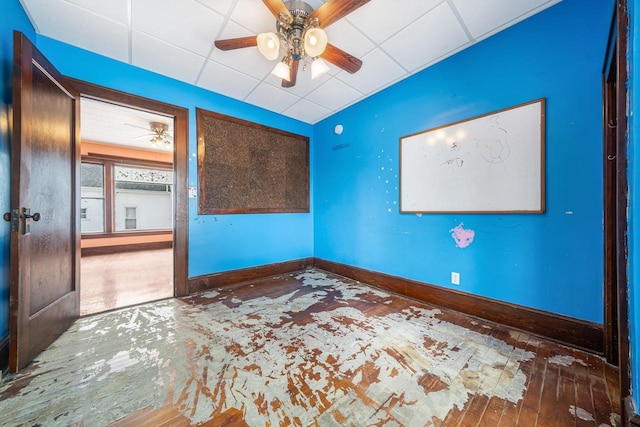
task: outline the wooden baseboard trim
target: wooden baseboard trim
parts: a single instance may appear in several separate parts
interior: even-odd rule
[[[504,302],[399,277],[338,263],[317,258],[314,258],[314,266],[320,269],[347,277],[370,285],[395,292],[437,306],[449,309],[535,334],[557,342],[601,355],[603,354],[603,326],[595,323]]]
[[[622,399],[623,406],[622,421],[622,425],[626,427],[640,427],[640,416],[636,411],[635,404],[632,396],[627,396]]]
[[[0,340],[0,370],[2,373],[1,377],[7,372],[9,363],[9,335],[8,335]]]
[[[313,258],[305,258],[295,260],[265,265],[223,272],[207,275],[193,277],[188,279],[188,290],[190,294],[201,292],[221,287],[264,278],[280,274],[283,274],[304,269],[313,265]]]
[[[81,248],[81,256],[107,255],[111,254],[127,252],[144,251],[173,248],[173,241],[163,241],[161,242],[154,242],[119,245]]]

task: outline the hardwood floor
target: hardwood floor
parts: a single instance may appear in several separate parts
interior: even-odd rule
[[[620,425],[619,389],[616,371],[601,358],[521,332],[407,299],[319,270],[312,269],[216,290],[186,298],[160,301],[80,319],[30,366],[0,385],[0,412],[6,425],[223,426],[309,425],[330,426],[588,426],[599,427]]]
[[[172,297],[173,293],[173,249],[156,249],[155,250],[124,252],[115,254],[86,256],[81,258],[81,302],[80,312],[82,316]]]

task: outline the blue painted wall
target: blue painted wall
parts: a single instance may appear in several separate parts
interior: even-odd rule
[[[461,273],[461,285],[455,289],[596,322],[602,323],[602,257],[601,70],[613,0],[565,0],[558,5],[476,45],[320,123],[312,126],[39,36],[36,45],[65,74],[91,82],[189,108],[190,186],[197,185],[195,113],[196,106],[312,137],[312,214],[287,214],[198,216],[196,199],[189,200],[189,276],[193,276],[310,256],[315,256],[448,287],[452,270]],[[546,195],[547,213],[540,215],[428,215],[400,214],[398,208],[399,137],[542,97],[547,99]],[[11,31],[17,27],[33,39],[37,39],[17,0],[10,0],[0,19],[2,114],[10,104]],[[7,330],[7,227],[3,224],[0,263],[4,287],[0,288],[0,332]],[[0,140],[1,208],[8,210],[8,131],[3,127]],[[475,231],[475,240],[468,248],[457,248],[449,231],[460,224]],[[340,122],[345,130],[341,136],[333,134],[333,127]]]
[[[197,199],[189,199],[189,277],[313,256],[312,213],[296,214],[213,215],[197,215]],[[68,45],[39,35],[37,46],[63,74],[108,87],[184,107],[189,108],[189,186],[197,187],[196,129],[195,108],[198,107],[307,136],[312,136],[312,126],[254,106],[119,62]]]
[[[10,210],[10,190],[9,186],[10,178],[10,150],[12,109],[13,29],[21,31],[31,39],[35,40],[35,32],[18,0],[4,1],[0,15],[0,184],[0,214]],[[9,224],[0,220],[0,342],[8,335],[9,331]]]
[[[315,171],[315,256],[317,257],[451,288],[451,272],[460,272],[462,284],[454,289],[599,323],[603,323],[603,282],[601,73],[613,2],[598,0],[567,0],[359,103],[314,126]],[[546,213],[537,215],[455,214],[403,214],[399,212],[399,137],[543,97],[547,99],[546,138]],[[475,241],[464,249],[457,247],[449,231],[460,224],[475,231]],[[335,124],[343,124],[344,132],[337,136],[333,131]]]

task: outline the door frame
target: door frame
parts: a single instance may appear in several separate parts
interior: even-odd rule
[[[604,210],[603,214],[604,234],[604,343],[606,362],[618,365],[622,418],[624,425],[629,425],[630,419],[636,415],[631,400],[631,366],[630,355],[628,283],[628,242],[627,238],[628,222],[628,174],[627,167],[628,159],[627,150],[629,145],[628,134],[627,100],[628,70],[627,58],[629,17],[628,12],[628,0],[616,0],[605,57],[603,72],[603,144]]]
[[[80,93],[81,97],[91,98],[97,100],[132,108],[163,114],[174,117],[174,189],[175,193],[174,206],[173,251],[174,269],[174,297],[188,296],[188,157],[188,109],[148,98],[139,96],[75,79],[67,78]]]

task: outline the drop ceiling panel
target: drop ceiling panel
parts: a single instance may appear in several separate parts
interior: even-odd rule
[[[331,114],[331,110],[328,109],[311,102],[305,99],[300,99],[299,101],[283,112],[283,114],[298,120],[308,123],[314,123],[326,117]]]
[[[69,0],[69,2],[83,8],[96,14],[101,15],[108,19],[111,19],[123,24],[128,24],[128,11],[127,0],[114,0],[106,1],[84,0]]]
[[[197,2],[202,4],[219,13],[224,16],[230,11],[231,5],[235,2],[232,0],[196,0]]]
[[[400,29],[410,24],[432,9],[443,0],[403,0],[400,2],[394,2],[393,6],[389,2],[379,1],[371,1],[359,9],[348,15],[346,19],[360,30],[363,34],[367,34],[376,44],[380,44],[392,36]]]
[[[243,100],[254,88],[260,84],[259,80],[229,68],[213,61],[208,61],[201,76],[198,81],[198,86],[236,99]]]
[[[128,33],[127,26],[68,3],[57,0],[22,0],[24,6],[28,6],[30,18],[36,22],[35,26],[38,33],[49,37],[120,61],[127,61],[129,56],[128,43]]]
[[[376,47],[374,43],[360,31],[346,21],[342,20],[331,25],[326,31],[330,43],[337,47],[358,58],[360,58]]]
[[[561,0],[521,0],[515,1],[493,0],[485,0],[483,7],[479,8],[477,4],[477,0],[452,0],[454,4],[471,33],[474,38],[479,39],[488,33],[492,33],[499,28],[505,28],[514,24],[529,16],[534,12],[538,12],[559,2]]]
[[[174,46],[152,37],[146,34],[134,31],[132,35],[132,63],[133,65],[165,75],[170,74],[176,79],[193,84],[195,83],[200,71],[203,67],[206,61],[205,57],[197,55],[191,52]],[[162,52],[164,55],[157,55],[156,52]]]
[[[268,84],[261,84],[244,99],[250,103],[279,113],[285,110],[298,101],[300,98],[287,92],[285,89],[276,87]]]
[[[182,0],[178,2],[171,0],[134,0],[132,4],[132,21],[133,29],[153,36],[174,45],[193,52],[202,56],[207,56],[211,50],[213,42],[224,20],[223,16],[202,5],[191,0]]]
[[[362,93],[340,81],[333,77],[324,84],[306,96],[308,100],[333,111],[340,109],[345,106],[353,103],[363,97]]]
[[[431,63],[466,44],[470,41],[459,21],[446,1],[397,33],[383,44],[382,48],[392,57],[398,61],[406,70],[411,71]],[[407,46],[420,47],[407,50]]]
[[[213,46],[216,39],[242,37],[275,30],[275,18],[261,0],[20,0],[35,28],[37,33],[117,60],[125,62],[241,100],[251,97],[252,102],[265,108],[272,108],[294,118],[312,123],[423,69],[428,66],[559,2],[555,0],[409,0],[395,1],[373,0],[326,28],[330,43],[363,61],[363,68],[352,76],[330,63],[330,73],[312,82],[308,77],[309,71],[301,72],[296,87],[282,89],[279,79],[270,74],[276,62],[266,60],[252,47],[223,52]],[[274,89],[292,96],[279,96],[276,101],[264,98]],[[314,9],[323,6],[325,0],[307,0]],[[295,99],[293,106],[282,100]],[[311,112],[296,110],[309,107]]]
[[[265,5],[261,1],[251,0],[238,0],[236,5],[230,17],[235,22],[241,25],[256,34],[264,32],[275,32],[275,25],[276,19]]]
[[[363,58],[363,65],[360,71],[354,74],[342,72],[337,76],[339,80],[363,93],[371,93],[396,81],[408,74],[404,69],[380,49],[376,49]]]

